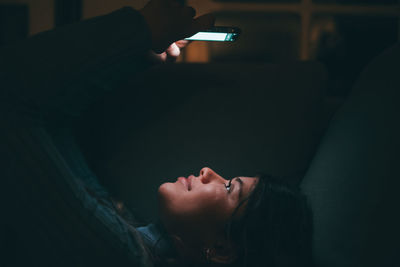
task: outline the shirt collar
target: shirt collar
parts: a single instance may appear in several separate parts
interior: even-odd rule
[[[146,226],[136,228],[141,235],[145,243],[148,247],[152,253],[159,257],[166,259],[167,258],[176,258],[176,252],[175,247],[166,230],[164,226],[161,222],[155,222],[157,223],[152,223]]]

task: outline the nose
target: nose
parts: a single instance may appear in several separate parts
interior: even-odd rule
[[[205,167],[200,170],[200,179],[203,184],[205,184],[213,182],[226,182],[226,180],[219,175],[210,168],[206,167]]]

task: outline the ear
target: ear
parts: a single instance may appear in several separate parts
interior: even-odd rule
[[[215,263],[222,264],[228,264],[232,263],[236,260],[238,251],[237,247],[232,244],[231,242],[223,242],[225,243],[220,243],[216,244],[213,248],[210,249],[210,252],[208,257],[210,261]]]

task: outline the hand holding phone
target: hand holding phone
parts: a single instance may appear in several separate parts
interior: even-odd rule
[[[217,27],[213,27],[208,30],[204,31],[201,31],[194,35],[188,38],[185,38],[185,40],[196,41],[208,41],[233,42],[237,40],[240,35],[241,31],[238,27],[233,27],[219,26]]]
[[[162,53],[174,42],[181,40],[185,37],[214,26],[215,17],[211,14],[205,14],[199,17],[195,17],[196,12],[192,7],[180,4],[175,0],[150,0],[140,11],[146,22],[151,34],[151,49],[157,53]]]

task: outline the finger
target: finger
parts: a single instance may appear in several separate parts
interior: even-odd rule
[[[164,53],[158,54],[159,61],[160,60],[162,62],[166,62],[168,57],[167,53],[166,52],[162,52]]]
[[[166,52],[169,57],[175,58],[179,57],[180,53],[180,49],[177,45],[176,43],[172,43],[167,49]]]
[[[187,32],[188,36],[191,36],[199,32],[199,31],[203,31],[209,29],[214,26],[215,20],[215,19],[214,15],[209,13],[201,16],[193,20],[188,33]]]
[[[191,41],[185,40],[178,40],[180,41],[176,41],[175,44],[181,49],[187,46],[190,42]]]

